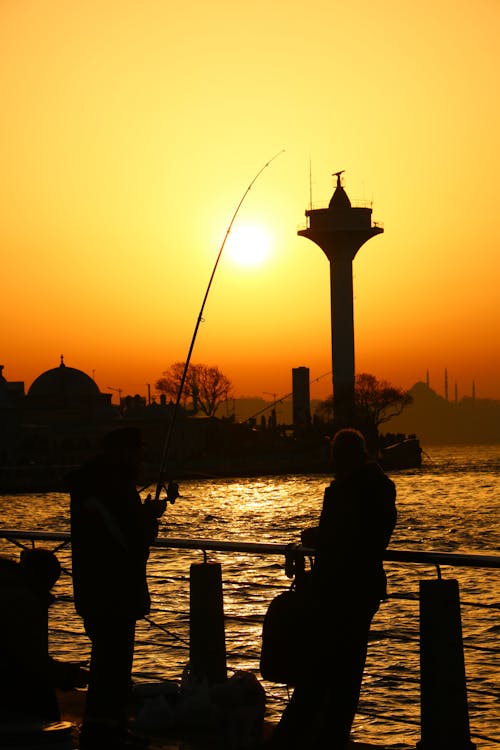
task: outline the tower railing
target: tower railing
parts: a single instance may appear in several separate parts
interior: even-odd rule
[[[351,208],[373,208],[373,201],[363,199],[361,200],[351,200]],[[309,206],[308,210],[318,210],[325,209],[329,208],[329,202],[323,202],[319,203],[314,203]]]

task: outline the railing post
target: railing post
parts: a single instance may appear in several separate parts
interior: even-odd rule
[[[223,599],[221,565],[217,563],[209,563],[205,562],[190,565],[190,669],[193,676],[201,679],[206,678],[210,684],[224,682],[227,678]]]
[[[469,723],[458,582],[453,579],[447,580],[420,580],[420,665],[421,739],[417,744],[418,750],[472,750],[476,747],[470,740]]]

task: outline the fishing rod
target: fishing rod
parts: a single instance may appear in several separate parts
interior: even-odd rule
[[[159,500],[162,489],[165,489],[167,496],[167,500],[174,503],[177,488],[175,487],[171,495],[174,499],[169,499],[169,489],[165,485],[164,479],[165,469],[171,446],[174,425],[176,420],[193,349],[197,335],[199,327],[201,323],[204,309],[220,258],[233,224],[240,209],[247,195],[256,181],[265,169],[280,155],[284,152],[284,149],[278,152],[260,168],[244,192],[233,214],[228,226],[217,256],[209,281],[197,319],[187,356],[184,368],[179,386],[172,416],[168,426],[167,436],[164,443],[158,479],[155,492],[155,500]],[[173,484],[169,482],[169,487]]]

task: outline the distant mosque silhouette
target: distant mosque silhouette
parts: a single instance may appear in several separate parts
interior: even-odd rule
[[[339,427],[355,424],[355,377],[352,261],[360,248],[366,241],[383,232],[383,227],[371,221],[372,208],[364,206],[352,206],[350,201],[341,183],[342,170],[333,174],[338,180],[328,208],[309,209],[304,213],[308,219],[308,227],[298,231],[298,235],[309,239],[321,248],[329,260],[330,266],[331,338],[332,362],[333,406],[335,423]]]
[[[109,416],[111,404],[111,394],[101,393],[98,386],[92,378],[81,370],[67,366],[64,362],[64,358],[61,354],[59,366],[48,370],[39,375],[33,382],[28,390],[27,397],[32,408],[54,409],[70,408],[74,410],[79,408],[87,417],[106,412]]]

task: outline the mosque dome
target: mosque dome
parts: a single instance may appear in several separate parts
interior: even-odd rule
[[[29,397],[42,398],[67,397],[95,397],[100,395],[99,388],[93,379],[82,371],[65,365],[62,356],[60,366],[46,371],[36,378],[30,387],[27,394]]]

